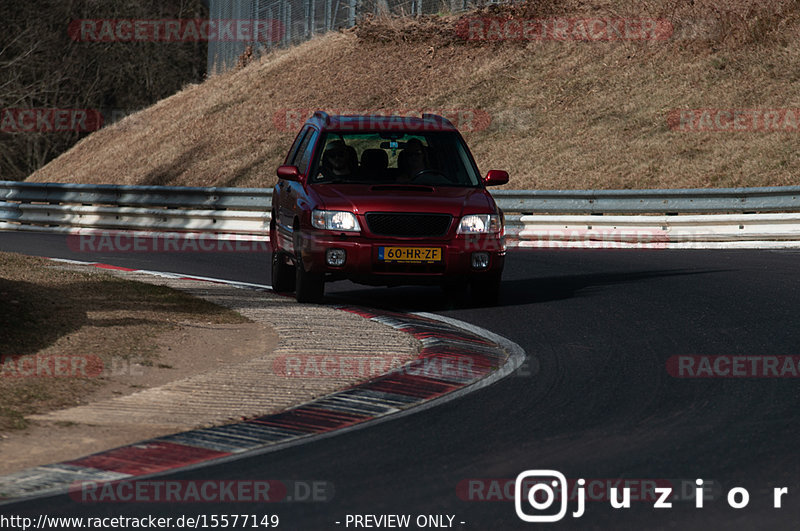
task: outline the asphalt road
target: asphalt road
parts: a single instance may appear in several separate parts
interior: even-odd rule
[[[638,501],[636,487],[630,509],[612,509],[607,501],[588,501],[582,518],[567,517],[554,527],[603,528],[791,528],[800,522],[800,438],[797,378],[675,378],[666,370],[669,357],[691,355],[800,356],[798,251],[518,250],[509,255],[500,304],[493,308],[453,307],[436,288],[367,288],[342,282],[328,286],[328,301],[434,312],[481,326],[513,340],[538,360],[539,372],[523,371],[469,396],[411,416],[277,452],[171,475],[170,479],[268,479],[328,481],[329,501],[264,504],[81,504],[64,495],[0,507],[0,515],[118,515],[279,514],[284,529],[348,529],[346,515],[393,514],[424,515],[454,515],[454,529],[524,529],[533,526],[518,519],[513,502],[497,490],[527,469],[555,469],[572,479],[668,480],[686,490],[699,477],[712,487],[714,498],[698,510],[693,500],[675,501],[672,508],[655,509],[652,498]],[[62,235],[0,234],[0,250],[109,263],[128,267],[170,271],[268,284],[269,258],[266,253],[96,254],[70,252]],[[748,506],[734,510],[727,501],[727,492],[734,487],[746,487],[750,498]],[[773,508],[774,487],[788,487],[781,509]],[[569,500],[570,513],[578,502]]]

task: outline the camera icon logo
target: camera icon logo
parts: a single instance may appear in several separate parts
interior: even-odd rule
[[[567,481],[563,473],[553,470],[526,470],[518,475],[515,481],[514,499],[517,516],[523,521],[543,523],[560,521],[566,515],[568,500]],[[530,507],[539,512],[546,511],[551,508],[556,500],[556,490],[560,498],[558,511],[554,513],[529,513],[523,510],[523,502],[527,502],[524,508]],[[528,492],[522,492],[525,487]]]

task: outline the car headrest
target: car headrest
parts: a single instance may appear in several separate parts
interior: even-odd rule
[[[371,171],[376,171],[380,172],[385,171],[388,167],[388,154],[382,149],[365,149],[361,157],[361,162],[362,170]]]

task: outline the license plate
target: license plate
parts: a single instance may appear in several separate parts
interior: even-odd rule
[[[378,256],[379,260],[386,262],[423,263],[432,263],[442,261],[442,248],[412,247],[379,247]]]

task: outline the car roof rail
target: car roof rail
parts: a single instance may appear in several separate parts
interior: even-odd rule
[[[451,126],[449,127],[454,127],[452,123],[446,118],[440,115],[432,113],[422,113],[422,120],[430,120],[435,121],[442,125]]]
[[[330,117],[328,113],[324,111],[320,110],[314,112],[313,116],[314,118],[318,118],[327,126],[330,122]]]

